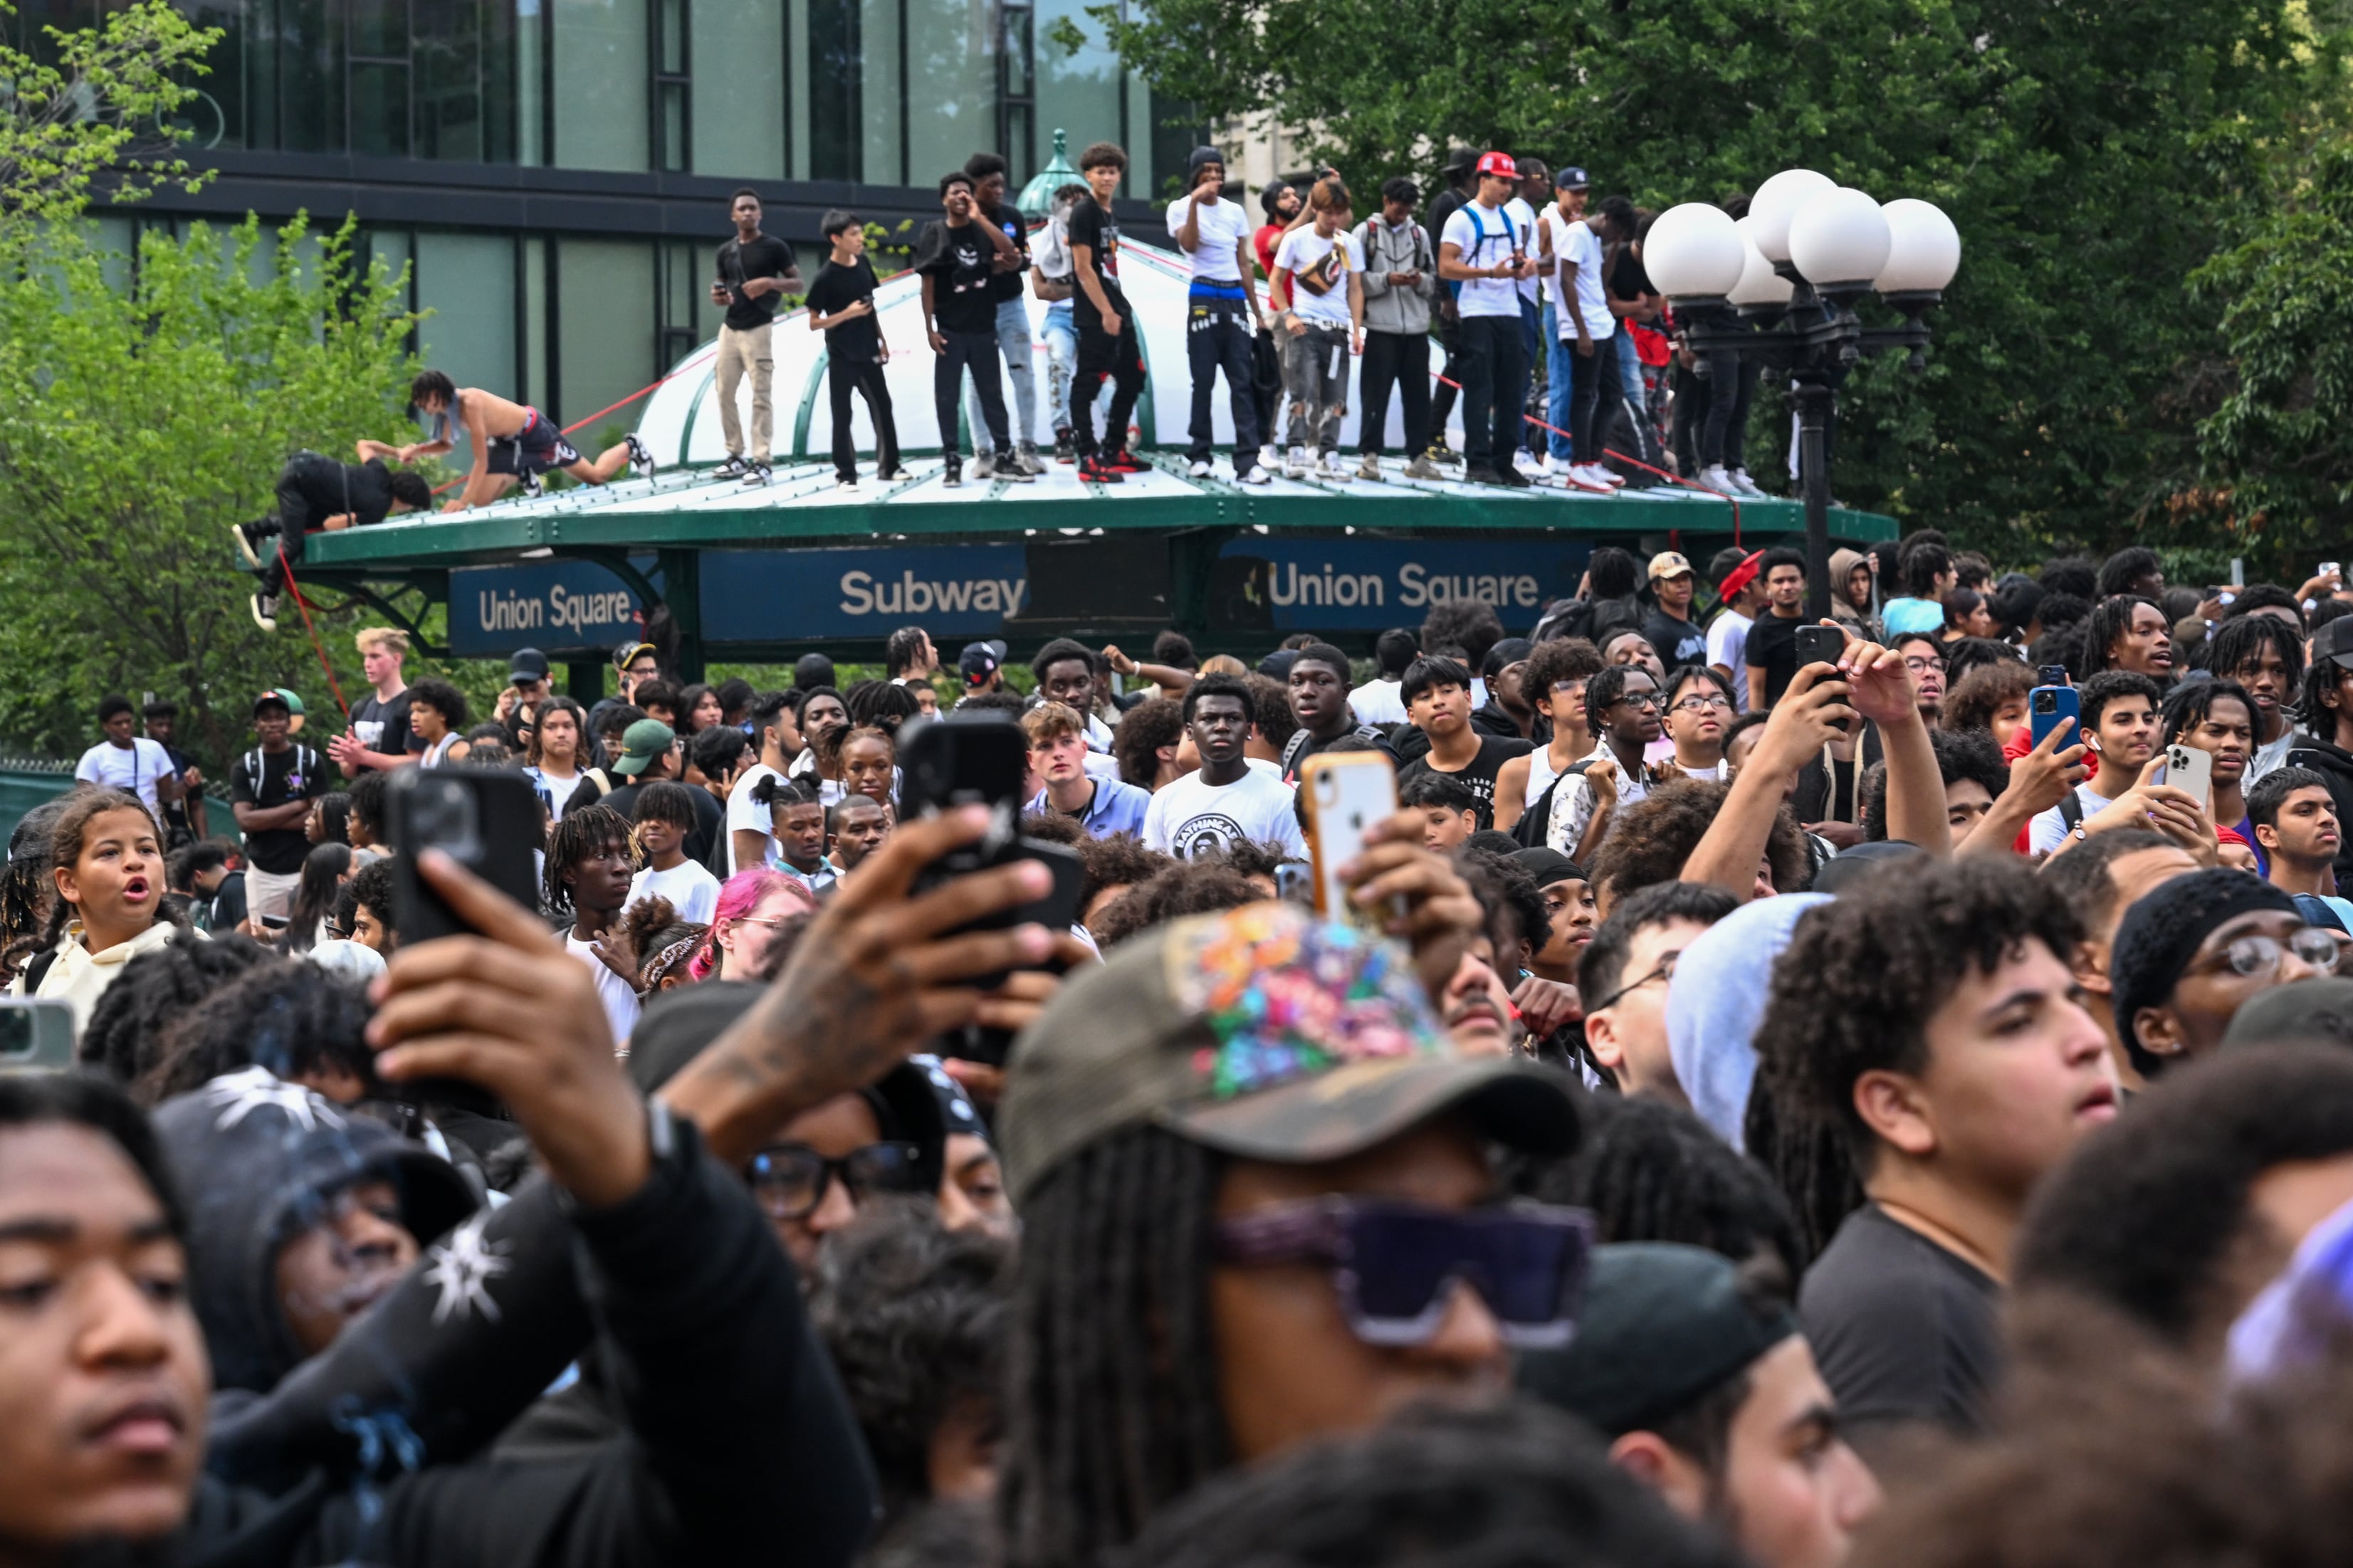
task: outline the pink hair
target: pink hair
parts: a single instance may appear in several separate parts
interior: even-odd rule
[[[773,894],[784,891],[799,896],[813,912],[817,901],[803,882],[764,867],[738,871],[723,884],[705,940],[686,967],[689,979],[699,982],[710,977],[719,959],[718,933],[723,924],[748,916]]]

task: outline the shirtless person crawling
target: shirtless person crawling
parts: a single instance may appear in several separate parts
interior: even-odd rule
[[[458,388],[445,373],[427,369],[415,378],[410,391],[413,406],[434,418],[436,433],[432,440],[397,447],[376,442],[361,442],[361,456],[396,458],[404,464],[452,450],[460,426],[472,449],[472,465],[459,497],[443,507],[444,512],[456,512],[496,500],[521,481],[535,491],[538,476],[558,468],[586,483],[606,484],[628,466],[651,477],[654,459],[633,434],[589,461],[574,447],[544,413],[477,388]]]

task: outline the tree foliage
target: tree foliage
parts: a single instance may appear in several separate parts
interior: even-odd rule
[[[229,525],[269,511],[283,459],[306,447],[348,459],[357,435],[388,435],[412,365],[403,288],[378,264],[359,277],[353,267],[353,226],[314,240],[300,217],[272,236],[250,218],[232,231],[196,226],[184,242],[156,232],[144,236],[133,268],[94,248],[85,224],[53,226],[40,237],[27,268],[0,290],[0,656],[12,676],[0,690],[0,733],[68,756],[88,743],[99,694],[153,690],[181,704],[184,743],[217,760],[242,741],[253,692],[291,682],[327,699],[290,600],[280,633],[263,634],[248,619]],[[359,689],[348,615],[320,626],[347,695]]]
[[[195,188],[206,178],[164,153],[178,137],[168,128],[170,112],[195,95],[186,79],[206,72],[205,58],[223,36],[219,29],[195,26],[166,0],[142,0],[90,26],[68,32],[44,26],[39,46],[28,52],[0,44],[0,243],[24,244],[43,224],[79,216],[101,178],[111,201],[136,201],[166,183]],[[13,14],[13,7],[0,2],[0,22]]]
[[[1842,391],[1834,481],[1841,498],[1943,528],[2008,560],[2055,542],[2105,549],[2175,517],[2168,500],[2195,484],[2198,425],[2228,384],[2214,301],[2187,287],[2256,193],[2263,141],[2310,89],[2315,51],[2307,7],[2284,0],[2097,6],[2053,0],[1695,0],[1669,8],[1588,0],[1155,0],[1127,24],[1107,6],[1088,13],[1157,89],[1225,120],[1271,113],[1366,191],[1392,173],[1432,178],[1449,145],[1497,146],[1588,167],[1599,188],[1658,206],[1744,192],[1783,166],[1810,166],[1883,197],[1915,195],[1944,205],[1964,236],[1963,269],[1939,312],[1926,373],[1913,376],[1894,358],[1862,366]],[[1751,424],[1751,468],[1777,467],[1787,417],[1765,401]]]

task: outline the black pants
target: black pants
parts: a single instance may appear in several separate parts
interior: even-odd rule
[[[893,410],[881,363],[876,361],[855,362],[828,358],[828,380],[832,433],[832,458],[839,479],[855,480],[857,474],[851,421],[851,401],[853,391],[864,398],[877,437],[878,474],[894,473],[899,468],[899,454]]]
[[[1509,316],[1461,316],[1459,324],[1459,363],[1465,424],[1464,460],[1469,467],[1509,466],[1518,442],[1529,374],[1523,347],[1521,321],[1516,311]]]
[[[1277,427],[1283,390],[1280,372],[1280,347],[1271,332],[1261,328],[1255,332],[1251,346],[1253,416],[1263,446]]]
[[[1460,350],[1459,320],[1451,314],[1449,309],[1442,307],[1438,313],[1438,338],[1445,355],[1440,373],[1442,378],[1431,395],[1430,426],[1432,444],[1442,440],[1458,395],[1457,384],[1462,381]]]
[[[1376,456],[1382,448],[1392,383],[1396,384],[1402,408],[1405,454],[1413,460],[1421,458],[1431,443],[1431,401],[1429,373],[1430,340],[1427,333],[1366,331],[1360,372],[1361,451]]]
[[[963,374],[969,368],[995,452],[1013,453],[1002,386],[1002,370],[994,326],[980,331],[942,331],[944,345],[934,359],[934,401],[944,458],[952,461],[958,458],[958,411]]]
[[[288,567],[305,559],[307,533],[322,527],[327,519],[350,509],[342,498],[345,478],[342,463],[320,454],[304,452],[289,460],[282,469],[275,489],[277,528],[276,547],[266,551],[260,583],[260,593],[274,596],[284,592]]]
[[[1125,447],[1130,418],[1145,384],[1145,374],[1134,313],[1123,297],[1112,296],[1112,308],[1124,322],[1120,335],[1114,339],[1103,330],[1101,317],[1090,300],[1081,299],[1076,309],[1079,329],[1078,365],[1071,393],[1073,446],[1082,458],[1094,455],[1099,450],[1093,432],[1093,405],[1106,376],[1113,382],[1113,394],[1106,417],[1104,448],[1117,453]]]
[[[1622,385],[1619,379],[1615,337],[1594,339],[1590,355],[1571,352],[1572,385],[1570,413],[1573,462],[1579,465],[1601,462],[1603,447],[1601,431],[1607,427],[1601,411],[1615,409],[1622,400]]]
[[[1745,468],[1745,436],[1758,372],[1757,363],[1728,350],[1707,353],[1705,361],[1710,394],[1704,422],[1699,426],[1696,457],[1702,468],[1720,464],[1729,470]]]
[[[1189,458],[1206,462],[1213,453],[1212,401],[1215,377],[1221,370],[1226,377],[1235,438],[1234,458],[1238,474],[1256,465],[1261,428],[1256,415],[1252,333],[1247,300],[1195,293],[1187,301],[1187,355],[1192,385]]]

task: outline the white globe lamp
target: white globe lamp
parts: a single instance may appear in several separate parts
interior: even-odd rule
[[[1815,196],[1799,210],[1788,227],[1789,258],[1799,272],[1822,293],[1841,293],[1871,289],[1887,261],[1891,247],[1890,226],[1878,203],[1864,192],[1850,187],[1841,187]]]
[[[1741,280],[1746,248],[1733,218],[1720,208],[1706,203],[1686,203],[1668,209],[1654,221],[1642,247],[1643,264],[1657,289],[1670,298],[1722,298]]]
[[[1755,225],[1751,237],[1768,263],[1789,262],[1788,232],[1797,213],[1815,197],[1836,189],[1835,181],[1810,169],[1788,169],[1767,178],[1752,195],[1748,214]]]
[[[1960,236],[1951,219],[1932,203],[1912,198],[1901,198],[1886,203],[1881,209],[1888,226],[1891,242],[1888,255],[1873,284],[1881,294],[1938,292],[1949,285],[1957,269],[1961,250]]]
[[[1741,278],[1728,292],[1729,301],[1737,308],[1765,308],[1786,305],[1793,295],[1793,286],[1788,279],[1778,275],[1754,242],[1754,216],[1738,219],[1736,225],[1744,240],[1745,260]]]

